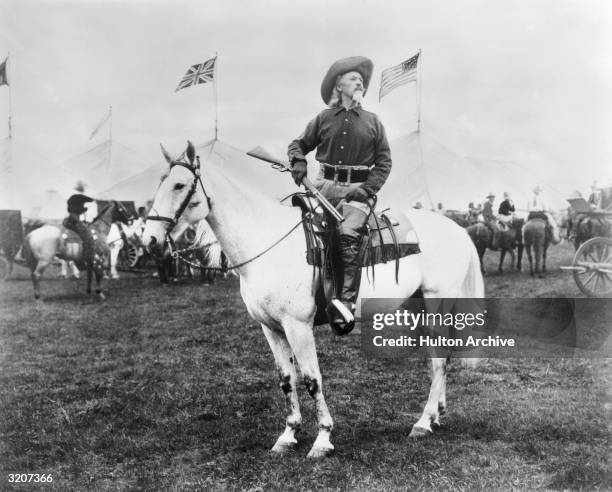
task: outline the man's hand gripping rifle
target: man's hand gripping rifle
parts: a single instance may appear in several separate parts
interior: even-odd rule
[[[291,167],[288,162],[283,161],[275,157],[264,149],[259,146],[246,153],[248,155],[254,157],[272,164],[273,168],[282,172],[291,171]],[[316,197],[324,208],[339,222],[343,222],[344,218],[332,204],[318,191],[307,177],[303,177],[302,183],[306,189]]]

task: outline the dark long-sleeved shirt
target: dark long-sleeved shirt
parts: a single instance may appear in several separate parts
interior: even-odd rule
[[[305,156],[316,148],[316,159],[320,162],[336,165],[363,166],[373,166],[366,181],[362,186],[371,195],[376,194],[384,184],[391,170],[392,164],[389,145],[383,125],[375,114],[358,107],[347,110],[344,107],[325,109],[309,122],[303,134],[290,143],[288,150],[288,154],[291,164],[300,160],[305,160]]]
[[[505,216],[511,215],[511,213],[515,212],[515,209],[514,204],[508,199],[504,199],[501,203],[499,207],[498,212],[500,215],[507,215]]]

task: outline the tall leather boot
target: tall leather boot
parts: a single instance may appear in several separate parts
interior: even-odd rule
[[[335,333],[340,336],[348,334],[354,327],[354,317],[355,305],[361,274],[361,266],[359,263],[359,239],[349,236],[344,235],[339,237],[339,244],[340,254],[342,259],[343,273],[342,281],[340,286],[339,299],[333,299],[328,309],[330,324]]]

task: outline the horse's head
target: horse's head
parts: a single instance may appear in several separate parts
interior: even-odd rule
[[[188,226],[206,218],[210,212],[211,200],[205,190],[201,180],[199,159],[195,154],[195,149],[192,143],[188,142],[187,150],[174,160],[162,145],[162,152],[169,165],[169,169],[162,177],[161,182],[154,197],[153,203],[147,218],[143,235],[143,244],[155,255],[162,255],[166,241],[168,237],[173,241],[179,237]]]
[[[113,199],[111,206],[112,206],[112,222],[120,222],[126,224],[128,224],[132,217],[130,213],[122,203]]]

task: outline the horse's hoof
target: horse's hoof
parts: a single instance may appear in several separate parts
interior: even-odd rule
[[[103,301],[106,300],[106,297],[104,293],[102,292],[98,293],[98,295],[99,299]]]
[[[414,438],[416,439],[421,438],[428,437],[432,434],[432,430],[421,427],[417,427],[415,424],[412,429],[410,434],[409,435],[410,438]]]
[[[324,458],[329,456],[334,452],[334,448],[332,446],[331,448],[315,447],[313,445],[313,447],[310,451],[307,456],[307,458],[318,459]]]
[[[111,280],[117,280],[121,277],[118,275],[112,275],[111,278]]]
[[[292,451],[296,448],[297,441],[292,442],[284,441],[277,441],[271,450],[270,449],[271,453],[280,454],[284,454]]]

